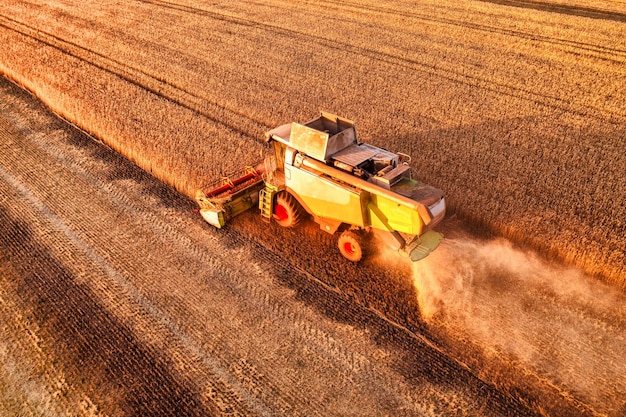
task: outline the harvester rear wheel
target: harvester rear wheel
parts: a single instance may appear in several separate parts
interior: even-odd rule
[[[276,196],[276,200],[274,204],[274,217],[276,221],[280,226],[288,228],[296,226],[300,221],[302,216],[299,204],[292,195],[285,191],[281,191]]]
[[[341,253],[345,258],[353,262],[357,262],[361,260],[363,256],[363,250],[361,242],[358,236],[354,232],[350,231],[344,231],[340,236],[338,240],[338,246]]]

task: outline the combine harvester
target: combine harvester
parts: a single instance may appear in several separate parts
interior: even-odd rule
[[[412,179],[408,155],[391,152],[357,140],[354,122],[323,112],[321,116],[304,124],[293,123],[280,126],[266,133],[266,141],[273,145],[273,155],[269,155],[257,167],[247,167],[242,171],[197,190],[196,197],[202,217],[215,227],[222,228],[233,217],[253,207],[259,207],[261,216],[268,222],[273,220],[283,227],[295,227],[307,212],[323,230],[331,234],[339,233],[338,246],[342,256],[356,263],[363,257],[363,238],[367,232],[374,232],[394,249],[406,254],[414,261],[422,259],[438,246],[443,235],[432,230],[445,216],[445,199],[442,191]]]

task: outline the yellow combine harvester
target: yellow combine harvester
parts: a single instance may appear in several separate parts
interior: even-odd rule
[[[253,207],[259,207],[262,218],[276,221],[280,226],[291,227],[296,226],[307,212],[327,233],[339,233],[338,246],[342,256],[357,263],[363,256],[362,236],[372,230],[393,248],[406,254],[414,261],[422,259],[438,246],[443,236],[431,229],[445,216],[445,199],[442,191],[412,179],[407,155],[392,152],[358,141],[353,122],[322,111],[319,117],[304,124],[293,123],[280,126],[266,133],[266,141],[273,145],[273,153],[256,167],[248,167],[243,171],[196,191],[196,198],[202,215],[207,222],[219,228],[236,215]]]

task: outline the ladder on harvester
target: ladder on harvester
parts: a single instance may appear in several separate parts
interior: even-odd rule
[[[275,195],[279,189],[271,184],[267,183],[265,187],[259,191],[259,207],[262,217],[265,221],[269,222],[272,216],[273,206],[273,200]]]
[[[276,159],[274,155],[270,155],[265,158],[264,163],[265,172],[264,176],[265,186],[259,192],[259,207],[262,217],[265,222],[270,222],[273,212],[273,204],[274,198],[280,189],[278,184],[276,184],[275,172],[276,170]],[[282,183],[284,186],[284,181]]]

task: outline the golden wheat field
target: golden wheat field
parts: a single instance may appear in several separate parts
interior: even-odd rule
[[[263,132],[279,124],[312,119],[321,108],[355,120],[362,140],[410,154],[418,177],[446,191],[450,208],[463,219],[622,285],[626,284],[626,188],[624,184],[626,161],[626,5],[620,1],[356,1],[229,1],[225,2],[144,0],[134,1],[3,1],[0,16],[0,71],[31,90],[56,112],[95,135],[151,173],[190,196],[201,183],[256,160],[262,149]]]

